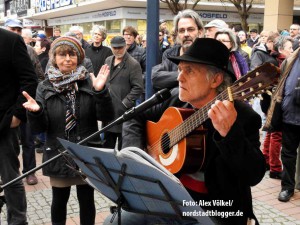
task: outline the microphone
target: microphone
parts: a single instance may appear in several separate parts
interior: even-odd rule
[[[138,114],[138,113],[142,112],[151,107],[159,103],[161,103],[169,98],[170,98],[171,94],[169,90],[166,88],[164,89],[159,91],[150,98],[145,101],[137,106],[135,107],[133,107],[127,111],[121,116],[123,121],[126,121],[132,118]]]
[[[138,113],[142,112],[151,107],[168,99],[171,95],[170,91],[168,89],[164,89],[159,91],[150,98],[145,101],[139,105],[130,109],[127,111],[121,116],[116,119],[112,122],[93,134],[76,144],[80,144],[84,143],[90,139],[94,137],[100,133],[102,133],[114,126],[122,123],[132,118],[138,114]]]

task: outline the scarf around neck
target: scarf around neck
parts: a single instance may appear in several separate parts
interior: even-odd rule
[[[76,68],[77,69],[68,74],[63,74],[59,69],[52,66],[50,66],[47,72],[48,74],[49,80],[53,86],[55,90],[59,93],[66,91],[76,90],[77,92],[77,88],[76,81],[80,80],[84,80],[88,78],[89,74],[85,67],[81,65]]]

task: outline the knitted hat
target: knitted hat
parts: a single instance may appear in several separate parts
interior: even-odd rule
[[[85,57],[85,53],[82,47],[81,48],[81,44],[76,38],[68,36],[68,37],[63,36],[65,37],[60,37],[54,40],[51,46],[51,55],[54,56],[54,53],[57,47],[64,45],[67,45],[71,47],[76,51],[78,58],[78,64],[81,64],[83,61]]]

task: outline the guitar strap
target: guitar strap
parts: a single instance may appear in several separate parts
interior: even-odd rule
[[[204,171],[199,171],[193,174],[184,174],[179,178],[182,184],[187,188],[194,191],[199,193],[206,194],[208,193],[208,191],[205,185]]]

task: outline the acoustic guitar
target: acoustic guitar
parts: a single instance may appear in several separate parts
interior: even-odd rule
[[[208,119],[207,113],[213,103],[217,100],[223,101],[224,100],[243,100],[255,96],[255,94],[262,93],[277,82],[280,72],[279,68],[270,63],[266,63],[243,76],[215,98],[203,107],[196,111],[191,109],[184,109],[172,107],[168,108],[157,123],[147,120],[146,127],[147,151],[151,156],[172,173],[184,172],[189,173],[195,172],[203,166],[205,155],[205,135],[206,131],[201,127],[201,124]]]

